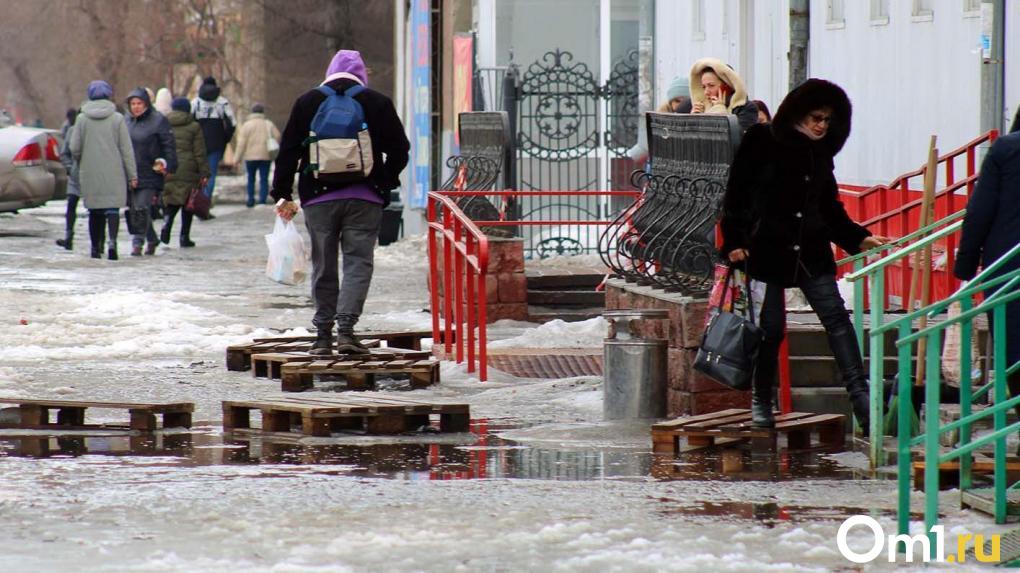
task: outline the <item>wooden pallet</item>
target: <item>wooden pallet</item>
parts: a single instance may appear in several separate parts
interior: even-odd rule
[[[157,429],[156,414],[162,415],[164,428],[191,428],[194,403],[134,403],[23,399],[15,398],[0,398],[0,403],[17,405],[20,413],[20,422],[16,424],[0,424],[1,428],[75,430],[84,429],[125,428],[142,431],[153,431]],[[128,425],[92,424],[85,424],[85,411],[89,408],[120,409],[128,410],[130,418]],[[57,410],[57,418],[55,423],[50,421],[50,410]]]
[[[958,459],[939,463],[939,488],[945,490],[959,488],[959,478],[960,464]],[[991,475],[994,471],[994,459],[982,452],[977,452],[972,462],[972,476],[976,477],[984,475]],[[914,489],[920,491],[924,490],[926,461],[921,459],[911,462]],[[1020,480],[1020,460],[1010,455],[1006,463],[1007,483],[1013,483]]]
[[[347,354],[328,356],[316,356],[304,351],[279,352],[254,354],[250,357],[253,377],[260,378],[281,379],[282,375],[281,369],[284,364],[306,362],[325,359],[346,361],[357,360],[389,361],[400,360],[410,360],[417,361],[431,358],[430,352],[417,350],[410,350],[399,348],[372,348],[369,355]]]
[[[281,390],[285,392],[299,392],[313,388],[314,376],[341,376],[347,381],[348,389],[374,389],[377,375],[407,374],[412,388],[423,388],[439,382],[439,361],[406,359],[390,360],[376,360],[370,356],[367,360],[363,357],[346,359],[320,357],[313,361],[290,362],[281,366]]]
[[[271,400],[237,401],[222,401],[224,431],[253,431],[250,414],[252,410],[260,410],[262,418],[260,432],[291,434],[294,427],[300,428],[300,433],[307,436],[329,436],[333,430],[363,430],[371,434],[397,434],[430,424],[430,415],[439,415],[440,432],[464,432],[469,430],[470,413],[468,404],[445,404],[427,403],[390,397],[366,397],[346,396],[342,398],[328,398],[284,397]]]
[[[300,351],[308,351],[316,336],[292,336],[290,337],[274,337],[254,338],[253,342],[229,346],[226,351],[226,368],[231,371],[247,371],[251,366],[250,358],[252,354]],[[362,343],[370,348],[380,347],[383,340],[389,348],[400,348],[421,351],[421,339],[433,337],[431,330],[416,331],[366,332],[354,334]]]
[[[708,414],[681,418],[653,425],[651,432],[654,452],[677,453],[681,452],[680,437],[686,438],[686,446],[693,447],[715,445],[724,440],[728,443],[734,440],[751,440],[755,443],[775,450],[778,434],[785,434],[788,449],[799,449],[812,447],[812,433],[817,433],[819,445],[840,446],[844,444],[844,415],[816,414],[796,412],[775,417],[776,424],[774,428],[758,428],[751,425],[751,412],[746,409],[728,409]]]

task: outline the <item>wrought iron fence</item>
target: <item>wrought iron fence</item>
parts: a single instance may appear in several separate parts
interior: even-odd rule
[[[688,294],[704,293],[711,287],[715,258],[714,229],[725,188],[729,167],[741,136],[739,126],[733,116],[684,115],[649,113],[648,120],[650,168],[648,172],[634,172],[632,185],[643,193],[635,205],[621,213],[599,238],[599,251],[603,260],[616,274],[630,281]]]

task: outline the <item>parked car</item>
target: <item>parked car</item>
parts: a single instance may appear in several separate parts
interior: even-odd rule
[[[0,212],[12,211],[41,205],[52,198],[66,198],[68,174],[58,158],[61,143],[59,131],[13,126],[0,128]]]

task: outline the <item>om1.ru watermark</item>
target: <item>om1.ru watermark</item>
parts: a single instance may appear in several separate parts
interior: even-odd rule
[[[924,533],[913,535],[886,535],[880,523],[870,516],[858,515],[849,518],[842,523],[837,534],[837,545],[843,557],[855,563],[862,564],[876,560],[886,550],[888,561],[893,564],[898,560],[902,549],[902,558],[907,562],[914,562],[914,548],[919,545],[923,562],[940,562],[961,563],[965,562],[969,542],[973,540],[974,557],[977,562],[988,563],[996,563],[1000,561],[1000,550],[1001,536],[997,534],[990,535],[988,539],[991,547],[986,555],[985,550],[985,536],[981,534],[974,535],[966,534],[957,537],[956,553],[946,554],[944,526],[936,525],[929,530],[934,534],[935,546],[933,555],[930,538]],[[862,526],[871,530],[875,539],[871,547],[867,552],[858,552],[850,548],[847,542],[848,533],[856,526]]]

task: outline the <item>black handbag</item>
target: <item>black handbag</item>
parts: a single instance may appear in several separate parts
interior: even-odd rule
[[[746,390],[750,388],[755,367],[764,332],[754,321],[754,310],[751,295],[750,280],[748,276],[745,286],[747,293],[747,317],[735,313],[723,311],[722,306],[725,296],[720,300],[716,315],[711,320],[703,336],[701,345],[696,355],[693,368],[697,371],[718,382],[737,390]],[[726,278],[725,288],[728,289],[734,270],[731,266]]]

